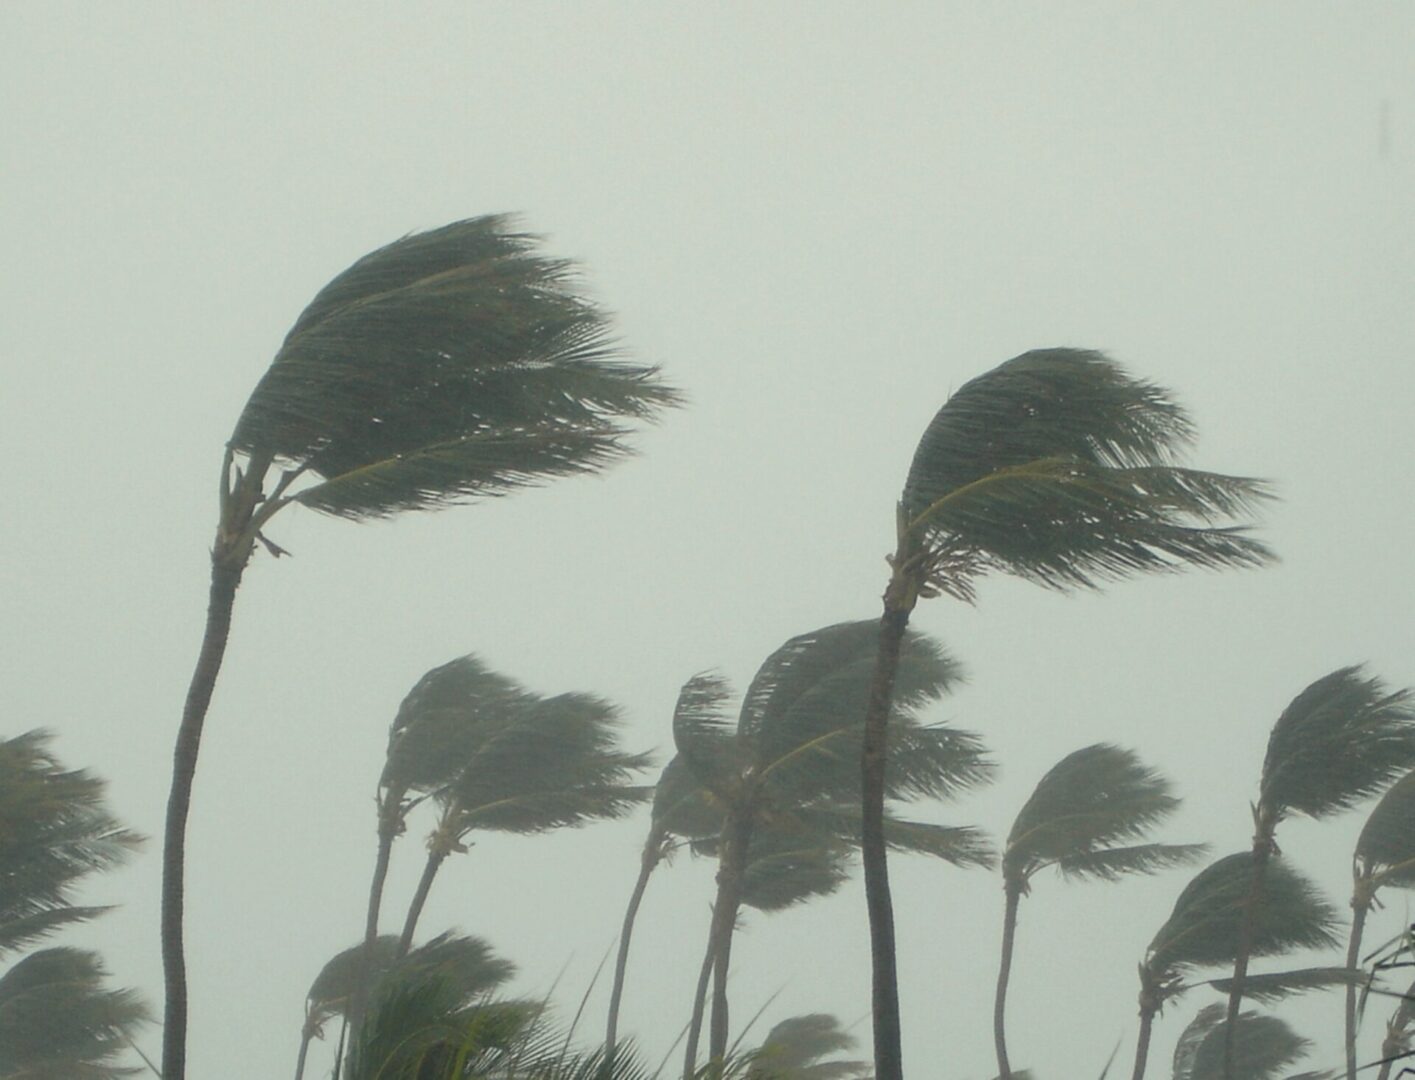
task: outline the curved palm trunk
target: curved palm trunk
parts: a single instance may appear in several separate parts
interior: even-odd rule
[[[663,846],[666,834],[659,830],[652,830],[641,856],[641,869],[627,907],[621,931],[609,1005],[604,1048],[606,1068],[612,1066],[617,1042],[617,1027],[631,939],[636,917],[650,877],[663,856]]]
[[[1234,966],[1227,1006],[1223,1053],[1223,1080],[1232,1080],[1235,1044],[1244,986],[1252,948],[1257,909],[1261,901],[1262,887],[1268,860],[1275,846],[1273,836],[1273,824],[1260,817],[1253,848],[1253,873],[1248,897],[1245,902],[1240,927],[1239,944]]]
[[[298,1054],[294,1080],[302,1080],[306,1064],[307,1054],[313,1032],[306,1026],[302,1033],[300,1046]]]
[[[1346,967],[1350,970],[1355,969],[1358,963],[1365,922],[1370,909],[1371,899],[1359,879],[1351,903],[1353,910],[1353,919],[1346,958]],[[1348,1080],[1356,1080],[1356,1037],[1357,987],[1349,982],[1345,989],[1345,1003],[1344,1020],[1346,1075]]]
[[[697,1052],[704,1017],[708,986],[717,955],[715,933],[716,911],[710,924],[708,939],[696,986],[691,1017],[689,1022],[685,1052],[684,1080],[692,1080],[696,1073]]]
[[[727,991],[731,949],[737,915],[741,905],[742,884],[749,853],[752,828],[749,813],[730,818],[724,829],[724,845],[718,875],[718,891],[714,909],[714,937],[713,996],[710,1029],[710,1060],[721,1062],[726,1057],[729,1029],[729,1007]]]
[[[1000,966],[994,1004],[994,1036],[999,1072],[998,1080],[1011,1080],[1012,1075],[1007,1053],[1005,1033],[1005,1010],[1017,919],[1021,895],[1021,885],[1007,882],[1005,886],[1005,908]]]
[[[398,956],[404,956],[409,952],[417,925],[437,872],[447,855],[445,851],[434,849],[429,852],[428,858],[406,917],[400,938]]]
[[[893,574],[883,597],[884,609],[880,622],[880,642],[864,723],[862,758],[862,856],[871,939],[875,1075],[878,1080],[903,1080],[901,1039],[894,929],[883,821],[888,719],[903,638],[918,595],[917,569],[907,538],[902,538],[895,556]]]
[[[401,795],[391,791],[386,793],[380,805],[378,829],[378,847],[367,908],[363,948],[358,975],[350,999],[349,1014],[351,1023],[357,1026],[366,1010],[372,974],[373,952],[376,940],[382,897],[391,858],[391,848],[401,829],[402,821],[396,810],[401,805]],[[391,806],[395,808],[391,815],[387,808]]]
[[[1136,1057],[1131,1080],[1142,1080],[1145,1074],[1154,1018],[1157,1012],[1142,1005],[1140,1012],[1140,1026],[1137,1040]]]

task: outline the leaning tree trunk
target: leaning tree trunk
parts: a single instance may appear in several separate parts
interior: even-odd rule
[[[716,911],[710,924],[705,952],[695,990],[691,1016],[688,1027],[685,1051],[684,1080],[693,1080],[697,1069],[697,1053],[705,1011],[708,988],[717,953],[716,946]]]
[[[382,896],[391,859],[391,848],[402,827],[402,792],[389,789],[379,803],[378,826],[378,847],[368,902],[362,952],[348,1010],[350,1022],[357,1027],[366,1009],[373,973],[374,954]]]
[[[437,873],[447,853],[439,850],[431,850],[405,920],[399,943],[398,956],[403,957],[410,951],[417,924]]]
[[[1364,880],[1358,878],[1351,902],[1353,917],[1346,959],[1347,971],[1356,969],[1358,963],[1365,922],[1370,909],[1372,898]],[[1345,989],[1344,1031],[1346,1072],[1347,1080],[1356,1080],[1357,990],[1355,985],[1349,982]]]
[[[1132,1080],[1143,1080],[1145,1074],[1154,1018],[1157,1011],[1142,1004],[1140,1012],[1140,1024],[1137,1042],[1135,1063],[1132,1073]]]
[[[655,828],[650,834],[641,855],[641,869],[627,907],[621,931],[609,1005],[604,1048],[606,1071],[612,1066],[617,1044],[617,1027],[631,939],[636,917],[650,877],[663,856],[663,848],[667,833]]]
[[[231,484],[231,454],[223,462],[221,516],[211,554],[211,582],[204,635],[186,698],[174,750],[173,774],[165,822],[161,908],[161,938],[165,995],[162,1068],[163,1080],[184,1080],[188,998],[183,934],[185,849],[185,834],[203,726],[226,648],[235,596],[257,535],[256,506],[261,501],[263,480],[269,460],[250,461],[247,473],[237,472],[235,485]]]
[[[1223,1045],[1223,1080],[1233,1080],[1236,1038],[1244,987],[1251,954],[1258,907],[1261,902],[1262,888],[1268,861],[1275,847],[1273,832],[1276,822],[1269,822],[1260,810],[1253,848],[1253,870],[1249,894],[1245,901],[1241,918],[1238,949],[1235,959],[1228,999]]]
[[[748,860],[752,828],[749,812],[730,817],[724,828],[724,842],[718,874],[718,890],[714,908],[714,932],[713,998],[710,1028],[710,1061],[723,1062],[726,1056],[729,1031],[729,1006],[727,992],[731,950],[737,914],[740,909],[744,876]]]
[[[307,1054],[313,1035],[313,1029],[306,1025],[302,1031],[301,1041],[297,1059],[295,1074],[295,1080],[302,1080],[306,1065]]]
[[[879,649],[871,685],[864,725],[862,756],[862,856],[871,939],[875,1080],[903,1080],[901,1034],[894,930],[884,831],[884,804],[887,727],[903,639],[922,583],[908,538],[903,537],[894,558],[892,576],[883,598],[884,609],[880,622]]]
[[[999,1071],[998,1080],[1011,1080],[1012,1075],[1007,1053],[1005,1033],[1005,1018],[1006,1000],[1018,913],[1023,884],[1005,881],[1005,908],[1000,966],[994,1004],[994,1038]]]

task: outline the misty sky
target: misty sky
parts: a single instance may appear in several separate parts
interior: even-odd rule
[[[1072,598],[993,578],[974,609],[938,599],[915,615],[967,665],[969,684],[930,715],[981,732],[1003,768],[996,786],[930,815],[1003,834],[1030,787],[1063,754],[1100,739],[1132,747],[1172,777],[1187,804],[1163,839],[1245,848],[1266,732],[1284,705],[1315,677],[1361,660],[1396,686],[1415,683],[1413,560],[1415,268],[1415,6],[1379,3],[995,4],[243,4],[236,6],[16,2],[0,8],[3,295],[3,735],[52,727],[62,760],[108,777],[114,812],[153,839],[140,857],[84,894],[122,907],[62,940],[102,949],[117,980],[160,1002],[158,859],[173,737],[201,631],[222,443],[289,326],[316,290],[358,256],[403,234],[486,212],[516,211],[554,254],[577,259],[635,357],[657,363],[691,403],[637,440],[641,456],[604,474],[473,506],[358,527],[297,508],[272,527],[288,561],[257,554],[238,597],[231,646],[209,718],[187,844],[192,1076],[219,1080],[291,1074],[305,990],[324,960],[359,937],[374,844],[374,788],[396,705],[423,671],[469,651],[540,692],[594,691],[623,706],[626,743],[668,757],[673,699],[689,675],[718,666],[741,688],[769,652],[794,633],[877,613],[899,490],[917,437],[953,387],[1027,348],[1064,345],[1101,349],[1176,392],[1200,423],[1197,465],[1273,479],[1282,495],[1261,528],[1284,562],[1264,572],[1175,575]],[[484,839],[445,867],[421,925],[483,935],[521,968],[513,989],[574,1007],[617,931],[648,816],[537,839]],[[1107,886],[1039,879],[1024,909],[1009,1009],[1012,1062],[1047,1077],[1095,1076],[1118,1039],[1132,1053],[1137,963],[1188,873]],[[894,859],[907,1069],[920,1080],[992,1076],[990,1012],[1002,899],[998,876]],[[771,918],[749,912],[733,956],[736,1021],[780,991],[755,1033],[789,1014],[826,1010],[853,1024],[869,1009],[868,940],[859,879],[833,898]],[[685,1022],[707,922],[713,868],[682,857],[650,887],[637,937],[622,1023],[657,1060]],[[1282,850],[1345,904],[1358,812],[1330,824],[1284,826]],[[1307,1067],[1337,1063],[1340,1001],[1331,994],[1283,1012],[1321,1047]],[[400,920],[421,863],[420,820],[396,853],[384,919]],[[1150,1076],[1166,1076],[1173,1039],[1206,997],[1193,993],[1158,1025]],[[1377,943],[1409,917],[1397,893],[1368,934]],[[608,986],[600,980],[581,1034],[598,1033]]]

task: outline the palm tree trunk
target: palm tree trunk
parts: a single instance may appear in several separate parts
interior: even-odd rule
[[[435,849],[430,852],[414,896],[409,908],[399,943],[399,957],[404,956],[409,952],[417,925],[437,872],[446,857],[446,852]]]
[[[1248,897],[1245,902],[1241,921],[1238,947],[1228,999],[1223,1049],[1223,1080],[1232,1080],[1237,1029],[1245,981],[1252,948],[1257,909],[1261,901],[1262,887],[1268,860],[1274,848],[1274,841],[1271,828],[1260,818],[1253,848],[1253,873]]]
[[[717,956],[715,932],[716,924],[716,913],[711,921],[707,943],[695,991],[691,1017],[689,1022],[685,1052],[684,1080],[693,1080],[696,1071],[697,1053],[704,1016],[708,988],[711,975]]]
[[[1005,908],[1001,958],[994,1005],[994,1036],[999,1072],[998,1080],[1011,1080],[1012,1075],[1007,1054],[1005,1032],[1005,1016],[1006,1000],[1021,891],[1021,886],[1008,881],[1005,885]]]
[[[731,949],[737,914],[740,909],[743,877],[748,859],[751,836],[751,812],[729,817],[724,829],[724,843],[718,875],[718,890],[714,908],[714,937],[713,996],[710,1029],[710,1060],[721,1062],[726,1056],[729,1031],[729,1008],[727,989]]]
[[[1360,948],[1365,923],[1370,907],[1370,898],[1362,887],[1362,883],[1359,879],[1352,899],[1353,919],[1346,958],[1346,968],[1353,971],[1359,962]],[[1345,1055],[1347,1080],[1356,1080],[1356,1036],[1357,988],[1349,982],[1345,989]]]
[[[1145,1074],[1154,1018],[1157,1011],[1142,1004],[1140,1012],[1140,1025],[1137,1040],[1136,1056],[1131,1080],[1143,1080]]]
[[[884,594],[884,609],[880,623],[880,643],[865,715],[862,756],[862,852],[871,940],[875,1072],[877,1080],[903,1080],[901,1036],[894,929],[883,821],[888,718],[903,639],[918,593],[907,537],[903,538],[895,555],[893,576]]]
[[[380,804],[378,830],[378,847],[368,903],[363,948],[357,978],[350,998],[349,1011],[350,1022],[355,1025],[360,1022],[367,1005],[382,896],[391,859],[391,848],[398,834],[402,819],[396,814],[402,798],[399,793],[388,790]],[[394,807],[394,814],[389,813],[389,806]]]
[[[161,939],[165,988],[162,1070],[163,1080],[184,1080],[187,1019],[187,987],[183,937],[185,833],[203,725],[226,649],[234,600],[250,552],[248,547],[224,545],[220,529],[212,556],[211,584],[204,635],[186,699],[174,751],[173,775],[165,822],[161,916]]]
[[[653,830],[641,855],[641,869],[627,907],[621,931],[609,1005],[604,1048],[606,1071],[612,1066],[617,1042],[617,1025],[626,973],[631,938],[637,914],[650,877],[663,855],[664,832]]]
[[[294,1080],[302,1080],[306,1064],[307,1054],[313,1033],[307,1026],[302,1033]]]

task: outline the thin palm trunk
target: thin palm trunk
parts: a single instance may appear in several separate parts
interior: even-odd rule
[[[1142,1004],[1140,1012],[1140,1025],[1137,1040],[1136,1056],[1131,1080],[1143,1080],[1145,1074],[1154,1018],[1157,1010],[1146,1005]]]
[[[862,856],[871,939],[875,1073],[877,1080],[903,1080],[901,1036],[894,929],[883,821],[888,718],[904,635],[918,596],[919,583],[907,538],[902,538],[894,559],[894,571],[884,595],[884,609],[880,623],[880,645],[869,694],[863,734],[862,765]]]
[[[696,1074],[697,1053],[704,1016],[709,983],[717,955],[716,944],[716,911],[710,925],[704,957],[701,965],[694,996],[691,1017],[689,1022],[685,1052],[684,1080],[692,1080]]]
[[[1352,899],[1353,917],[1346,959],[1347,970],[1354,970],[1358,963],[1365,922],[1370,909],[1370,899],[1359,880]],[[1356,1080],[1356,1037],[1357,987],[1349,982],[1345,989],[1345,1055],[1347,1080]]]
[[[349,1004],[350,1021],[357,1026],[366,1010],[373,969],[373,953],[377,935],[382,896],[391,859],[391,849],[401,826],[401,819],[389,816],[387,809],[389,804],[396,808],[401,799],[389,791],[380,807],[376,861],[370,888],[362,953],[357,976]]]
[[[400,939],[398,955],[403,956],[409,952],[420,916],[439,868],[446,857],[446,852],[438,850],[431,850],[412,901],[410,905]]]
[[[710,1026],[710,1061],[722,1061],[726,1055],[729,1030],[729,1005],[727,993],[731,949],[737,914],[740,909],[744,874],[748,860],[751,838],[751,820],[754,810],[750,809],[743,813],[731,815],[724,828],[724,841],[718,876],[718,890],[714,908],[714,937],[713,996]]]
[[[604,1048],[607,1066],[612,1064],[616,1049],[618,1019],[626,973],[631,939],[636,917],[650,877],[662,857],[663,844],[666,834],[656,829],[650,835],[641,856],[641,869],[627,907],[621,931],[609,1005]]]
[[[1245,982],[1251,953],[1258,906],[1261,902],[1263,882],[1268,860],[1275,846],[1271,825],[1260,820],[1253,848],[1253,871],[1249,894],[1245,902],[1241,919],[1238,947],[1228,999],[1223,1049],[1223,1080],[1232,1080],[1236,1036]]]
[[[308,1049],[313,1036],[312,1031],[307,1025],[302,1032],[301,1042],[298,1054],[294,1080],[301,1080],[305,1069]]]
[[[994,1005],[994,1036],[999,1072],[998,1080],[1012,1080],[1006,1045],[1005,1030],[1005,1010],[1017,919],[1021,895],[1021,886],[1008,881],[1005,885],[1005,908],[1000,965]]]

